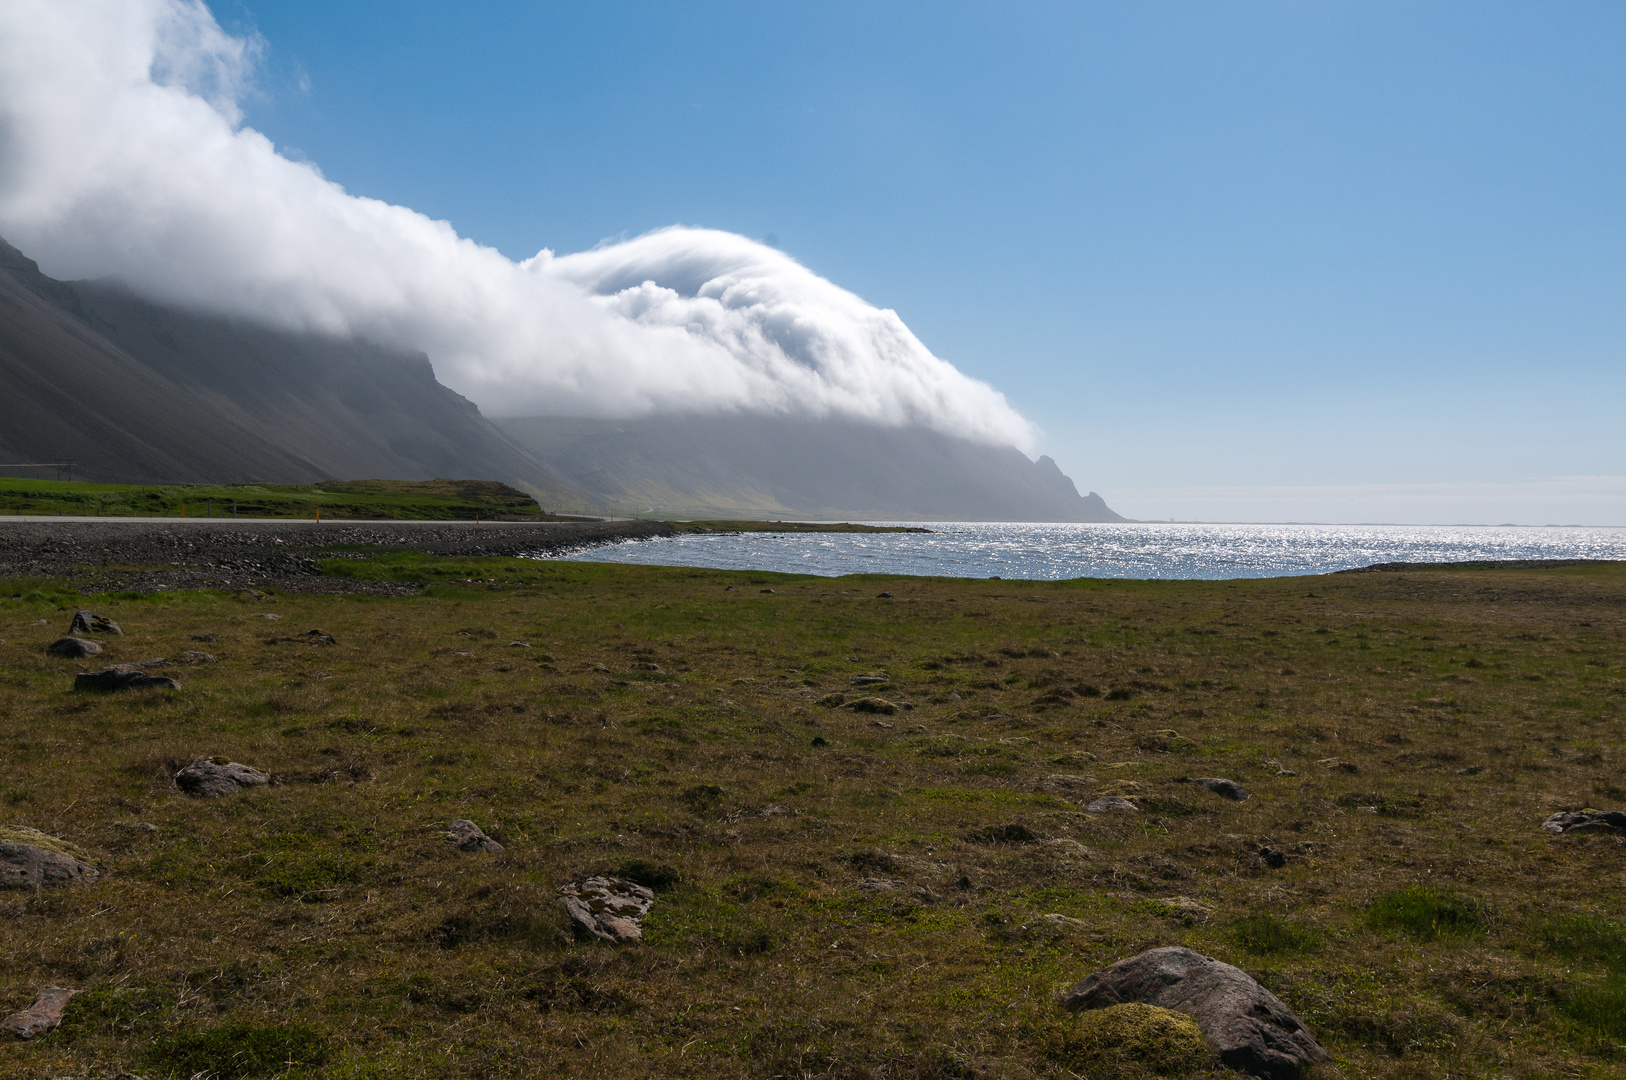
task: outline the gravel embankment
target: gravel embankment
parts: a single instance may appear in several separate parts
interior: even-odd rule
[[[670,525],[643,521],[516,523],[431,522],[263,521],[101,519],[92,521],[8,520],[0,516],[0,577],[66,577],[80,585],[99,590],[215,587],[280,589],[301,592],[363,592],[389,594],[413,591],[411,587],[322,577],[318,559],[390,550],[454,556],[510,556],[571,551],[633,538],[670,535]]]

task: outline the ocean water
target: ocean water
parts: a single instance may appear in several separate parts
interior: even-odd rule
[[[1157,579],[1228,579],[1315,574],[1387,562],[1445,562],[1517,559],[1626,559],[1626,528],[1167,524],[929,523],[932,533],[687,535],[599,547],[562,557],[584,561],[777,571],[831,576],[858,573],[1050,580],[1083,577]]]

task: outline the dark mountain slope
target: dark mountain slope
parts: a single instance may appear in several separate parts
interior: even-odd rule
[[[515,482],[547,498],[577,503],[545,468],[493,427],[472,404],[436,381],[428,358],[386,350],[367,342],[282,332],[237,319],[191,313],[149,303],[113,283],[62,283],[41,275],[36,264],[0,240],[0,453],[6,460],[66,458],[80,461],[84,478],[128,482],[307,482],[338,478],[383,477],[398,479],[469,477]]]
[[[1033,462],[1014,447],[992,447],[918,428],[889,428],[837,420],[806,420],[748,415],[690,416],[616,420],[545,418],[497,418],[493,422],[554,469],[572,487],[589,493],[603,506],[623,512],[694,516],[843,518],[905,520],[1122,521],[1094,492],[1084,498],[1049,457]]]

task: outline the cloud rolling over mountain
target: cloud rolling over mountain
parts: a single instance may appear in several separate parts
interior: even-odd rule
[[[1030,448],[1033,429],[997,392],[932,354],[893,312],[873,307],[774,249],[715,229],[671,228],[577,254],[542,253],[517,263],[410,209],[346,193],[311,164],[286,158],[261,134],[242,125],[238,103],[252,79],[260,42],[227,34],[198,0],[13,0],[0,7],[0,234],[32,253],[55,278],[116,276],[150,299],[260,320],[279,328],[353,335],[429,354],[441,379],[494,415],[624,416],[711,411],[828,416],[925,427],[982,442]]]

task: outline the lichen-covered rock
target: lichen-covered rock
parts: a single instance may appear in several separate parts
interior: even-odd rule
[[[1093,814],[1100,814],[1112,812],[1125,812],[1138,813],[1139,809],[1135,804],[1120,796],[1110,795],[1093,800],[1085,808],[1086,812]]]
[[[1250,797],[1250,793],[1238,783],[1229,779],[1212,777],[1203,777],[1199,778],[1189,778],[1190,782],[1202,787],[1215,794],[1232,801],[1244,801]]]
[[[75,884],[92,884],[102,876],[87,853],[61,839],[28,827],[0,826],[0,888],[52,888]]]
[[[58,639],[47,646],[47,652],[55,656],[70,658],[83,658],[100,654],[104,649],[97,641],[71,636],[67,636]]]
[[[102,633],[122,636],[122,630],[116,622],[104,616],[97,615],[89,610],[80,610],[75,613],[68,632],[70,635],[82,633]]]
[[[1587,810],[1554,813],[1545,820],[1541,827],[1542,831],[1554,834],[1560,834],[1582,831],[1626,831],[1626,811],[1601,811]]]
[[[145,669],[152,662],[115,665],[95,672],[81,672],[75,676],[75,691],[113,692],[131,689],[148,688],[180,689],[180,682],[170,677],[152,674]]]
[[[502,845],[490,837],[474,822],[464,819],[450,821],[446,838],[462,851],[469,852],[501,853],[505,850]]]
[[[1297,1080],[1306,1066],[1331,1059],[1295,1014],[1280,1000],[1239,969],[1182,947],[1154,949],[1118,962],[1085,978],[1063,997],[1061,1005],[1069,1011],[1078,1012],[1137,1002],[1186,1013],[1195,1020],[1209,1047],[1227,1067],[1271,1080]]]
[[[215,797],[235,794],[250,788],[269,784],[271,778],[268,774],[242,764],[230,761],[223,757],[198,757],[175,775],[176,785],[187,794],[196,797]]]
[[[595,938],[617,944],[641,940],[642,933],[639,921],[653,904],[654,894],[650,889],[616,878],[594,876],[579,884],[571,883],[562,887],[562,902],[571,918],[583,931]]]
[[[65,1006],[79,990],[57,987],[49,987],[40,991],[30,1006],[0,1021],[0,1029],[26,1040],[45,1034],[59,1026]]]

